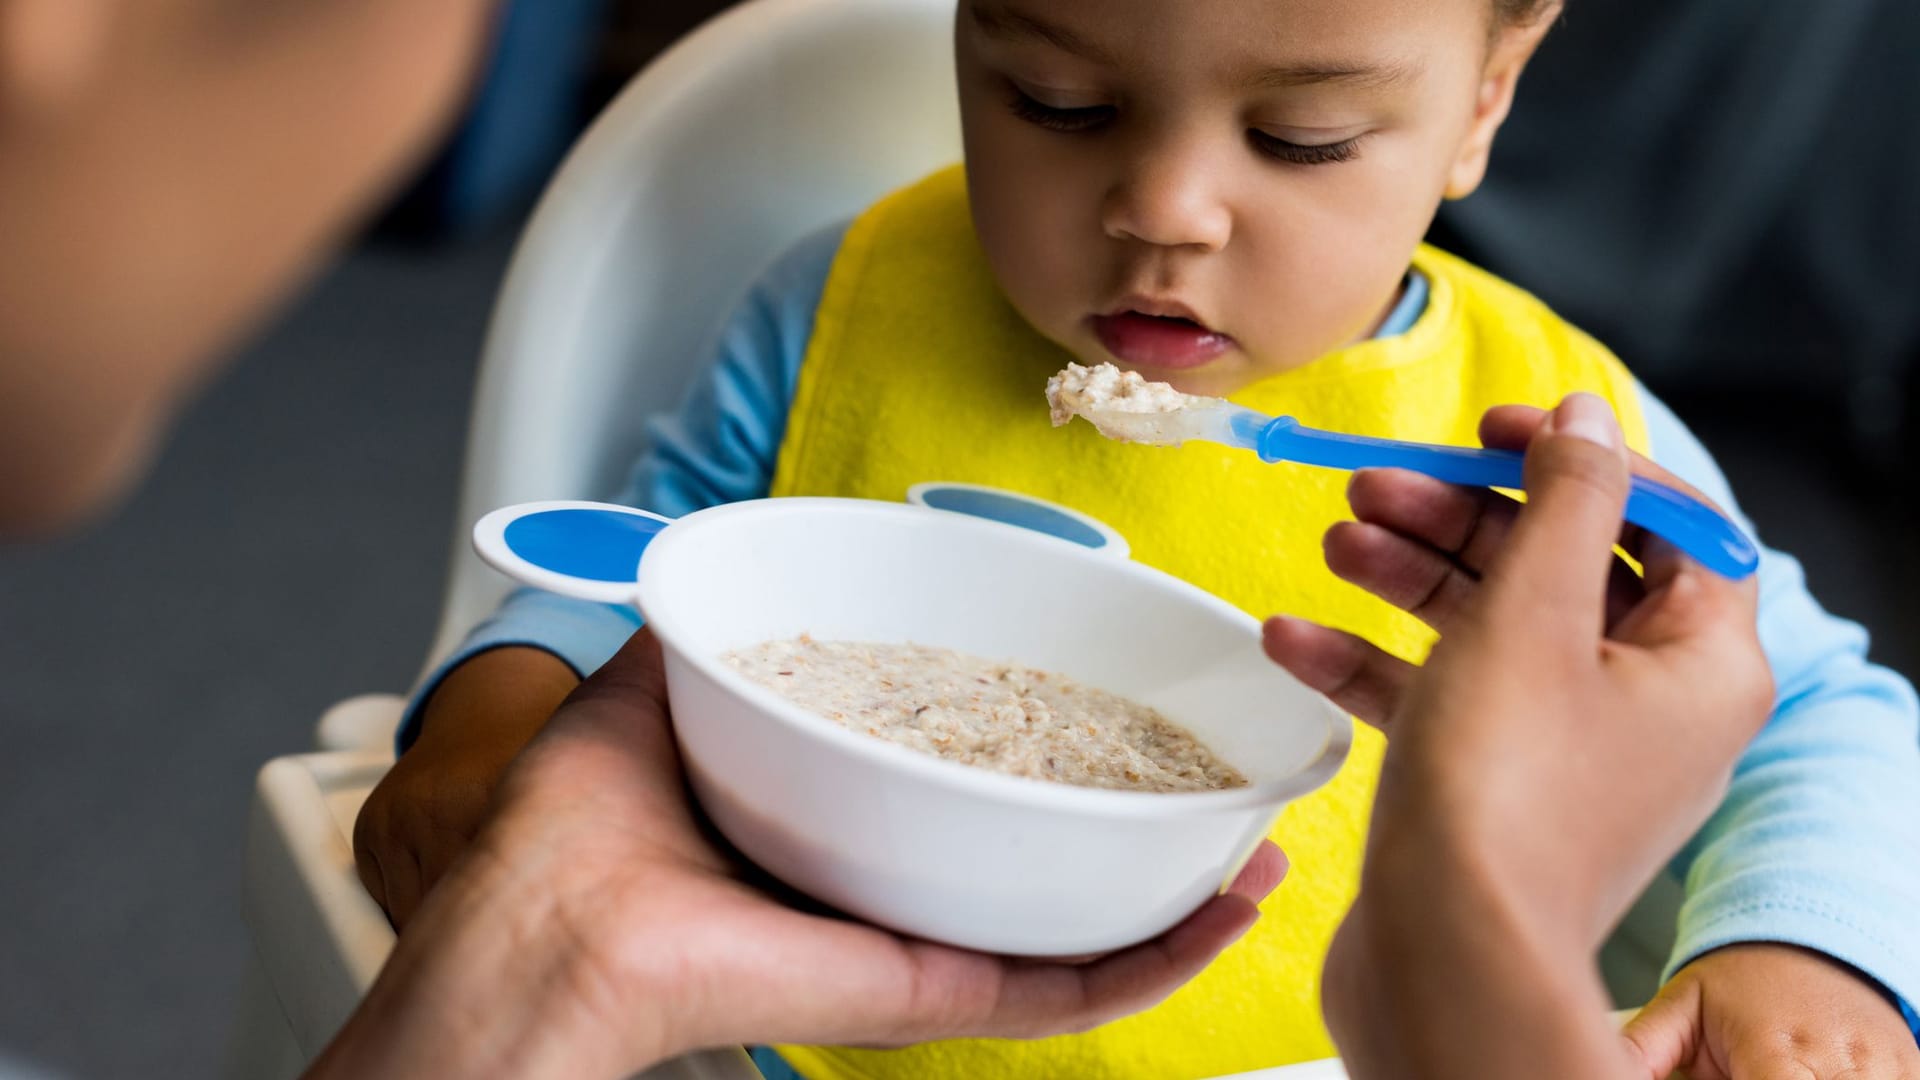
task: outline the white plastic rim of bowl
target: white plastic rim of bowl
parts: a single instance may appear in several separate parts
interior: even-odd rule
[[[1343,765],[1351,740],[1351,726],[1344,713],[1328,703],[1327,712],[1338,718],[1327,724],[1327,739],[1313,761],[1290,775],[1228,790],[1173,795],[1090,788],[1017,777],[950,762],[848,729],[795,704],[776,691],[746,677],[723,662],[724,652],[774,638],[750,635],[715,649],[685,631],[667,595],[680,553],[696,550],[704,543],[698,526],[771,515],[872,514],[876,521],[910,516],[918,524],[924,511],[876,501],[826,498],[782,498],[729,504],[689,514],[654,540],[640,568],[635,604],[663,644],[684,654],[691,664],[810,737],[827,740],[847,752],[885,762],[890,767],[913,772],[926,782],[968,789],[1035,806],[1094,808],[1108,814],[1160,816],[1252,804],[1276,797],[1294,798],[1323,784]],[[1258,649],[1259,622],[1214,595],[1148,566],[1089,552],[1111,571],[1150,581],[1227,620],[1245,623],[1251,645]],[[1080,559],[1075,546],[1016,527],[933,510],[942,519],[941,530],[978,531],[1009,546],[1030,548],[1043,555]],[[1022,655],[1018,660],[1025,666],[1044,667]],[[1278,679],[1293,679],[1275,666]]]

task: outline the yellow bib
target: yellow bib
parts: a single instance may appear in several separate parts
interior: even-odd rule
[[[1324,565],[1320,539],[1331,524],[1348,516],[1345,473],[1261,462],[1253,454],[1204,443],[1160,450],[1108,442],[1085,423],[1050,427],[1043,385],[1070,357],[1026,325],[999,292],[971,228],[962,171],[955,167],[887,198],[855,221],[829,274],[777,466],[772,494],[900,499],[918,481],[970,482],[1019,491],[1079,509],[1113,526],[1131,545],[1133,557],[1216,593],[1259,618],[1283,611],[1356,632],[1409,659],[1423,658],[1434,635],[1414,619],[1333,576]],[[1326,788],[1289,808],[1272,834],[1293,860],[1290,876],[1266,903],[1262,921],[1204,974],[1153,1010],[1085,1034],[1033,1042],[968,1039],[892,1051],[782,1047],[781,1052],[808,1080],[977,1080],[1052,1077],[1080,1079],[1210,1077],[1332,1056],[1318,1006],[1318,974],[1333,932],[1356,892],[1363,839],[1383,742],[1363,727],[1347,766]],[[1234,401],[1335,431],[1476,446],[1476,424],[1487,407],[1510,402],[1549,406],[1573,390],[1593,391],[1614,403],[1633,446],[1645,448],[1644,428],[1631,376],[1609,352],[1520,290],[1437,250],[1422,248],[1413,261],[1432,286],[1427,310],[1408,334],[1358,344],[1243,390]]]

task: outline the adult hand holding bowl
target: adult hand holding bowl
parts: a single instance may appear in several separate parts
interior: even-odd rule
[[[660,1060],[700,1048],[767,1042],[831,1042],[887,1046],[954,1037],[1028,1038],[1087,1028],[1150,1006],[1190,979],[1257,919],[1256,903],[1281,879],[1285,861],[1271,844],[1261,846],[1229,892],[1152,942],[1086,963],[1047,963],[994,957],[897,937],[876,927],[790,908],[723,850],[689,805],[669,726],[661,650],[644,630],[572,695],[505,776],[486,827],[401,935],[392,959],[343,1032],[308,1076],[353,1078],[436,1076],[628,1076]],[[681,1073],[707,1075],[706,1063],[688,1063]]]

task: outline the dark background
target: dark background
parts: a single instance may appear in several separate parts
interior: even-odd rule
[[[217,1071],[248,944],[239,912],[240,844],[254,770],[270,757],[307,748],[320,710],[355,692],[404,690],[425,653],[437,608],[475,356],[527,195],[575,129],[646,57],[721,4],[694,0],[569,3],[515,8],[490,100],[546,103],[510,121],[480,109],[434,170],[255,342],[190,411],[143,491],[110,518],[72,540],[0,556],[0,975],[0,1071],[80,1076],[199,1076]],[[1891,196],[1914,181],[1912,76],[1887,58],[1915,45],[1913,16],[1892,5],[1810,5],[1752,0],[1580,0],[1530,76],[1487,192],[1448,216],[1444,237],[1544,295],[1613,345],[1693,423],[1724,464],[1767,540],[1804,557],[1817,596],[1876,632],[1876,657],[1909,672],[1920,667],[1920,621],[1915,618],[1907,380],[1920,288],[1907,289],[1920,236],[1910,204]],[[1707,221],[1723,201],[1747,207],[1745,219]],[[1748,144],[1794,121],[1782,146]],[[1707,268],[1670,281],[1673,265]],[[1774,170],[1752,177],[1748,157]]]

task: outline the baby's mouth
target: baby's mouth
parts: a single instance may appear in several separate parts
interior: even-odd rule
[[[1213,330],[1186,313],[1176,313],[1159,305],[1160,311],[1145,311],[1130,307],[1111,314],[1093,316],[1088,322],[1105,349],[1117,359],[1133,367],[1167,370],[1181,370],[1201,366],[1221,356],[1235,345],[1231,337]]]

